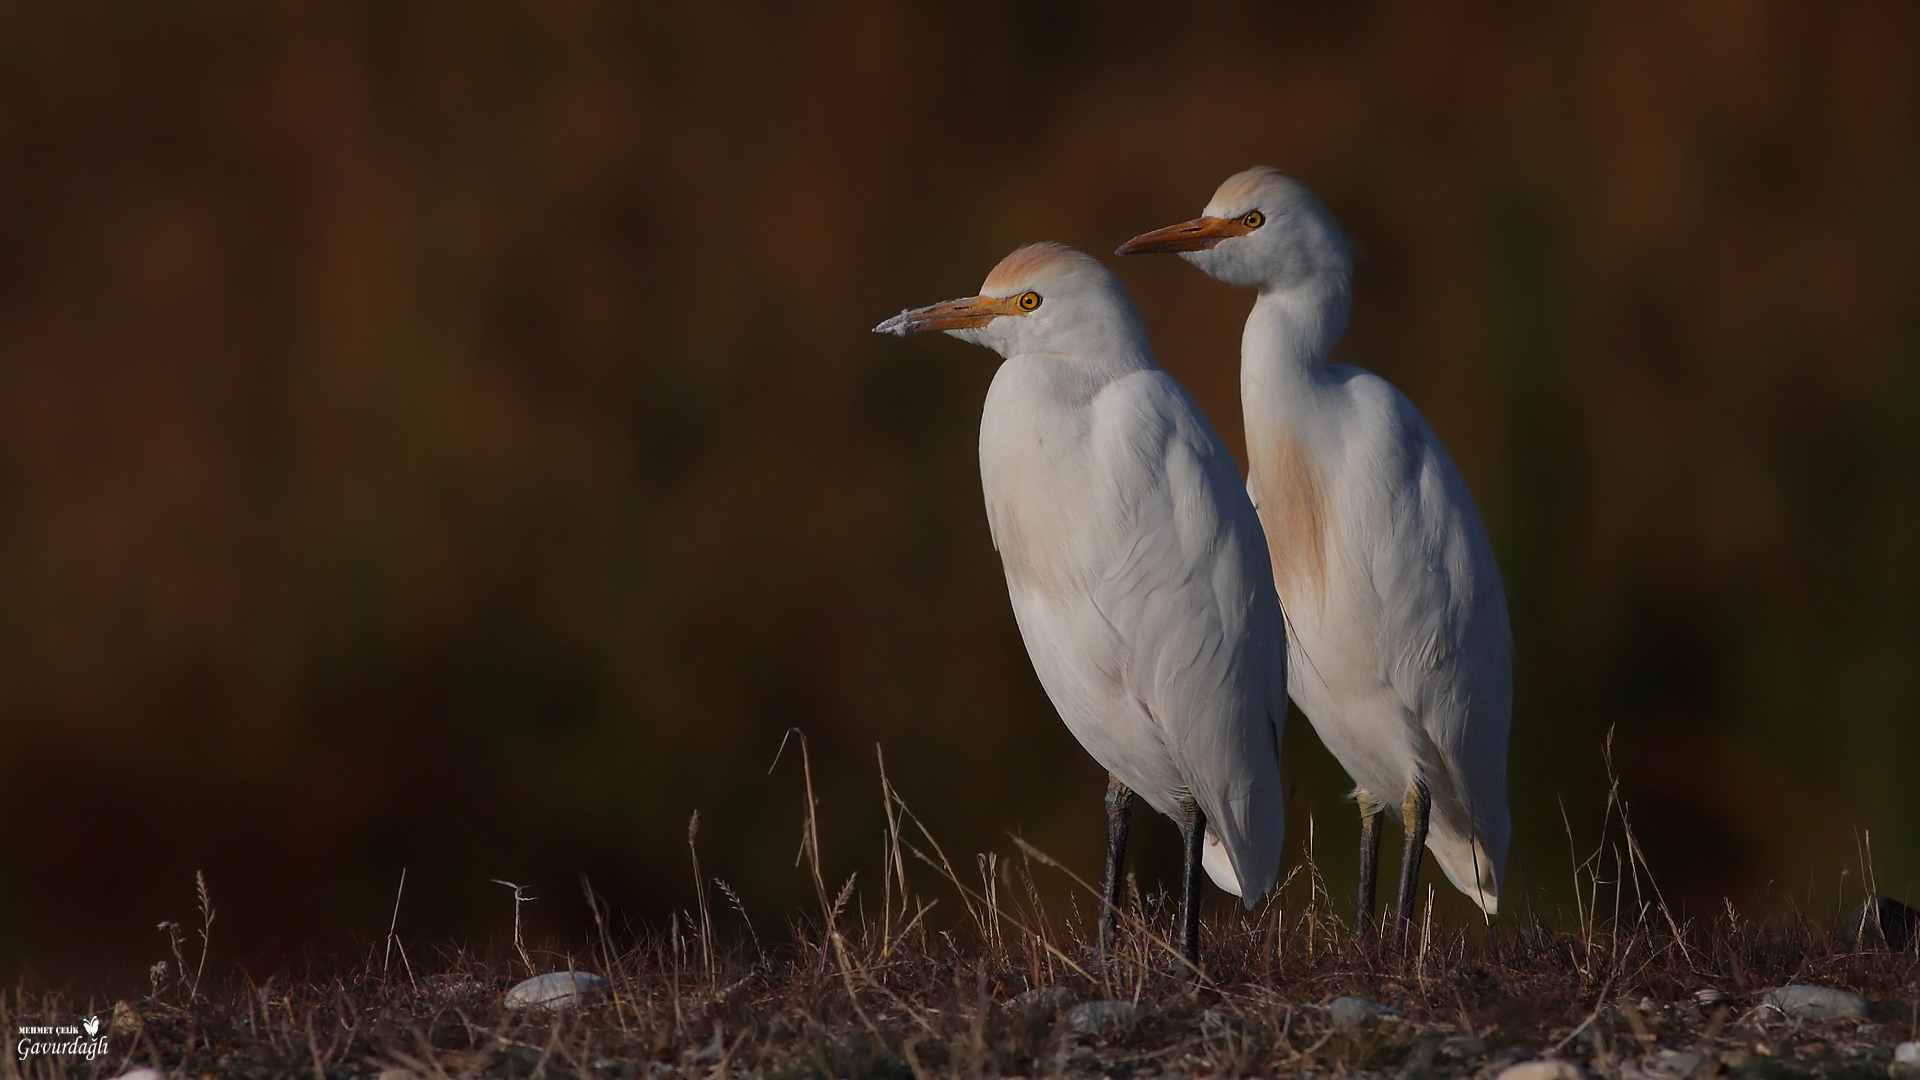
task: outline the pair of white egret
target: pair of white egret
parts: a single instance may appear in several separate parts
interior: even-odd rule
[[[946,332],[1003,356],[985,402],[979,445],[986,509],[1018,624],[1038,676],[1067,726],[1110,776],[1101,950],[1113,942],[1134,795],[1179,824],[1185,843],[1180,951],[1198,966],[1200,870],[1250,905],[1274,883],[1283,846],[1284,796],[1278,758],[1288,693],[1356,783],[1361,842],[1358,932],[1371,937],[1380,814],[1398,796],[1406,833],[1393,937],[1405,935],[1424,844],[1452,883],[1490,915],[1496,912],[1509,834],[1505,766],[1511,705],[1511,638],[1502,586],[1490,543],[1460,473],[1412,403],[1381,377],[1327,359],[1349,316],[1349,246],[1328,211],[1305,187],[1269,168],[1229,177],[1198,219],[1134,237],[1117,253],[1175,252],[1217,280],[1258,290],[1242,336],[1241,384],[1250,472],[1244,487],[1229,452],[1185,389],[1157,365],[1137,313],[1117,279],[1092,257],[1054,244],[1016,250],[989,274],[979,295],[906,311],[874,328],[880,333]]]

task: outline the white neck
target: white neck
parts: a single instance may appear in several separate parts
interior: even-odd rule
[[[1345,328],[1351,296],[1345,281],[1322,279],[1286,289],[1262,290],[1243,328],[1241,375],[1243,400],[1249,420],[1295,402],[1308,391]]]

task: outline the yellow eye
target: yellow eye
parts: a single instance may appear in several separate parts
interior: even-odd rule
[[[1262,212],[1258,210],[1251,210],[1240,219],[1242,224],[1249,230],[1258,229],[1264,224],[1265,218]]]
[[[1021,310],[1030,312],[1038,308],[1042,302],[1042,298],[1037,292],[1027,291],[1018,297],[1017,303]]]

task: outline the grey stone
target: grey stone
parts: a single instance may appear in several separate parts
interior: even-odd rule
[[[1064,1019],[1068,1029],[1080,1034],[1097,1034],[1121,1029],[1131,1024],[1139,1013],[1137,1007],[1131,1002],[1116,1000],[1096,1000],[1075,1006],[1067,1012]]]
[[[1836,935],[1843,946],[1849,948],[1888,948],[1896,951],[1903,950],[1920,935],[1920,911],[1890,897],[1881,896],[1870,898],[1843,917],[1836,929]]]
[[[166,1080],[164,1074],[151,1068],[139,1067],[120,1075],[114,1080]]]
[[[1537,1059],[1508,1066],[1498,1074],[1497,1080],[1584,1080],[1581,1070],[1571,1062],[1555,1059]]]
[[[1800,984],[1788,984],[1769,993],[1762,1003],[1791,1019],[1811,1021],[1865,1018],[1869,1003],[1865,998],[1847,991],[1828,987]]]
[[[1240,1018],[1227,1011],[1215,1008],[1206,1010],[1201,1017],[1202,1032],[1212,1035],[1221,1035],[1239,1031],[1244,1026]]]
[[[1660,1070],[1675,1077],[1684,1078],[1690,1076],[1707,1065],[1707,1058],[1702,1054],[1690,1051],[1662,1050],[1657,1056],[1656,1062]]]
[[[1709,1006],[1726,1002],[1730,997],[1725,992],[1715,988],[1704,988],[1693,993],[1693,997],[1699,1004]]]
[[[611,988],[607,980],[595,974],[583,972],[552,972],[528,979],[514,986],[506,994],[502,1004],[509,1009],[533,1009],[562,1010],[594,1003],[608,995]]]
[[[1351,1032],[1369,1028],[1378,1022],[1382,1016],[1397,1015],[1396,1010],[1357,997],[1343,996],[1334,999],[1327,1006],[1330,1021],[1336,1029]]]

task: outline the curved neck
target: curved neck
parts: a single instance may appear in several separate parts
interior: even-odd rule
[[[1243,329],[1242,370],[1243,398],[1258,389],[1281,389],[1311,381],[1316,371],[1324,366],[1347,321],[1351,295],[1345,281],[1322,281],[1291,288],[1265,290],[1260,293]]]

